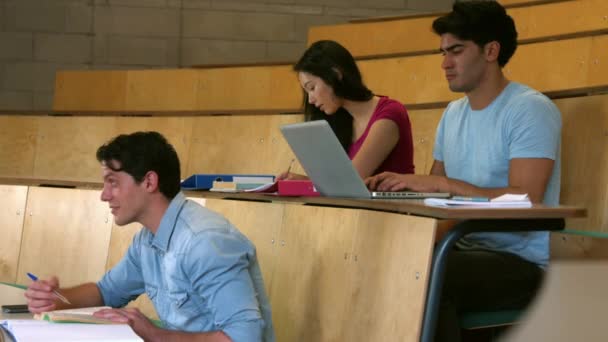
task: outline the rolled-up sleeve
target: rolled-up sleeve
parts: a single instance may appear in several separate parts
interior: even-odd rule
[[[126,253],[120,261],[112,269],[107,272],[97,284],[99,290],[105,305],[116,308],[123,307],[136,298],[144,292],[144,283],[142,274],[140,257],[139,256],[140,242],[142,238],[140,231],[134,238]]]
[[[255,251],[252,245],[234,232],[220,229],[216,230],[207,230],[195,235],[189,247],[191,257],[187,258],[186,268],[192,280],[192,285],[196,293],[200,295],[213,313],[214,326],[216,330],[221,330],[236,342],[261,341],[264,329],[264,323],[253,282],[249,270],[251,259],[254,255]]]

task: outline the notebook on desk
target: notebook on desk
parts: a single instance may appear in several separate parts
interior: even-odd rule
[[[370,192],[359,175],[328,123],[324,120],[318,120],[281,126],[281,131],[300,163],[314,184],[316,189],[324,196],[336,197],[386,199],[411,199],[433,197],[449,197],[449,193],[432,193],[405,191],[393,192]]]

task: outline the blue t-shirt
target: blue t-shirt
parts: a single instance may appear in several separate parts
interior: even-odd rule
[[[514,158],[548,158],[555,161],[553,169],[544,197],[543,203],[547,205],[559,205],[560,173],[561,115],[555,105],[544,95],[522,84],[510,82],[496,99],[483,110],[472,110],[467,97],[451,102],[446,109],[438,126],[434,148],[434,160],[443,161],[447,177],[460,180],[484,188],[500,188],[509,186],[509,161]],[[543,267],[549,261],[549,232],[527,232],[525,233],[478,233],[468,235],[457,243],[460,248],[504,251],[516,254]]]
[[[253,244],[223,217],[185,198],[180,192],[171,202],[161,221],[159,228],[155,235],[145,228],[138,232],[123,259],[102,278],[97,284],[105,304],[114,307],[122,307],[145,292],[150,298],[165,328],[191,332],[200,332],[221,330],[234,341],[275,341],[269,305]]]

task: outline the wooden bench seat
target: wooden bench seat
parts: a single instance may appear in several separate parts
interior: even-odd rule
[[[54,111],[179,111],[183,110],[231,112],[237,110],[267,110],[290,109],[296,112],[302,105],[302,92],[295,73],[286,65],[224,68],[128,71],[70,71],[58,72],[57,77]],[[508,77],[552,96],[561,96],[608,89],[608,34],[602,34],[555,41],[549,41],[522,45],[505,69]],[[463,95],[450,92],[441,67],[442,56],[438,54],[426,54],[417,56],[370,59],[358,62],[365,81],[375,93],[392,97],[400,101],[410,108],[442,108],[448,102]],[[173,96],[173,88],[181,89],[178,96]]]
[[[432,31],[431,26],[437,15],[431,14],[424,16],[419,16],[395,18],[381,18],[377,20],[366,20],[343,24],[310,27],[308,34],[308,46],[316,41],[326,39],[336,40],[345,46],[356,58],[367,58],[394,55],[417,55],[437,51],[438,47],[438,38]],[[578,0],[568,1],[521,2],[529,6],[511,8],[507,11],[514,19],[518,32],[518,38],[521,43],[575,36],[608,30],[608,22],[605,18],[608,13],[608,2],[601,0]],[[362,35],[368,38],[361,39]]]

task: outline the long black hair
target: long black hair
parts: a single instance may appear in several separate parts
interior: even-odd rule
[[[320,78],[332,88],[336,96],[345,99],[355,101],[367,101],[373,98],[374,94],[364,85],[361,74],[353,57],[348,50],[338,43],[330,40],[322,40],[314,43],[306,50],[298,62],[292,67],[295,72],[305,72]],[[352,116],[343,108],[339,108],[335,114],[328,115],[308,102],[308,94],[304,90],[304,113],[307,121],[326,119],[346,151],[350,145],[353,137]]]

